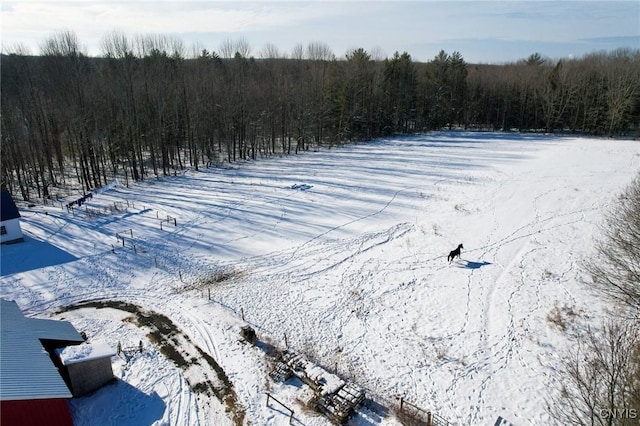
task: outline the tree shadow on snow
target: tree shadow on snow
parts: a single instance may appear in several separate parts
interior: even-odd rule
[[[460,259],[456,264],[457,267],[467,269],[478,269],[484,266],[491,265],[491,263],[489,262],[483,261],[481,262],[471,261],[464,259]]]
[[[4,276],[46,267],[76,261],[77,257],[47,242],[28,237],[25,233],[23,242],[7,245],[3,245],[0,251],[0,276]]]

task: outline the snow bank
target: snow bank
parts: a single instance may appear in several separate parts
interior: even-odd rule
[[[69,346],[56,350],[63,365],[69,365],[80,362],[115,356],[116,352],[107,342],[95,342],[93,343],[84,343],[79,345]]]

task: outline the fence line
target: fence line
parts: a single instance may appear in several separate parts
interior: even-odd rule
[[[266,393],[267,397],[267,402],[266,404],[268,408],[269,406],[269,400],[272,399],[285,409],[289,411],[290,412],[289,423],[290,425],[293,421],[293,419],[294,411],[278,400],[269,393],[268,392]]]
[[[176,228],[177,226],[177,219],[168,215],[167,215],[166,219],[161,219],[160,224],[160,229],[163,230],[163,223],[169,223],[173,222],[173,224]]]
[[[404,407],[409,406],[418,412],[423,413],[426,417],[426,426],[449,426],[450,424],[447,420],[428,410],[426,410],[408,401],[404,397],[400,397],[400,412],[404,412]]]

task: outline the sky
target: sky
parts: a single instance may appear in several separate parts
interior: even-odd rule
[[[251,48],[250,55],[259,57],[269,43],[285,54],[291,53],[295,46],[318,42],[328,45],[339,59],[354,48],[363,48],[381,58],[392,56],[396,52],[408,52],[415,61],[429,61],[442,50],[448,53],[459,52],[468,63],[504,63],[523,59],[536,52],[545,57],[557,59],[579,57],[592,52],[626,47],[640,50],[640,1],[357,1],[236,1],[232,2],[177,0],[69,0],[65,1],[1,0],[2,51],[8,53],[20,45],[37,55],[44,41],[61,31],[73,31],[86,52],[92,56],[101,56],[101,40],[109,33],[117,31],[133,38],[139,35],[165,35],[182,40],[187,49],[218,51],[225,41],[245,40]]]

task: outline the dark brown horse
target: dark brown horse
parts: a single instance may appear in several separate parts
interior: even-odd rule
[[[460,258],[461,253],[461,249],[464,249],[463,244],[459,244],[457,248],[449,253],[448,257],[448,261],[450,262],[454,260],[456,256],[459,258]]]

